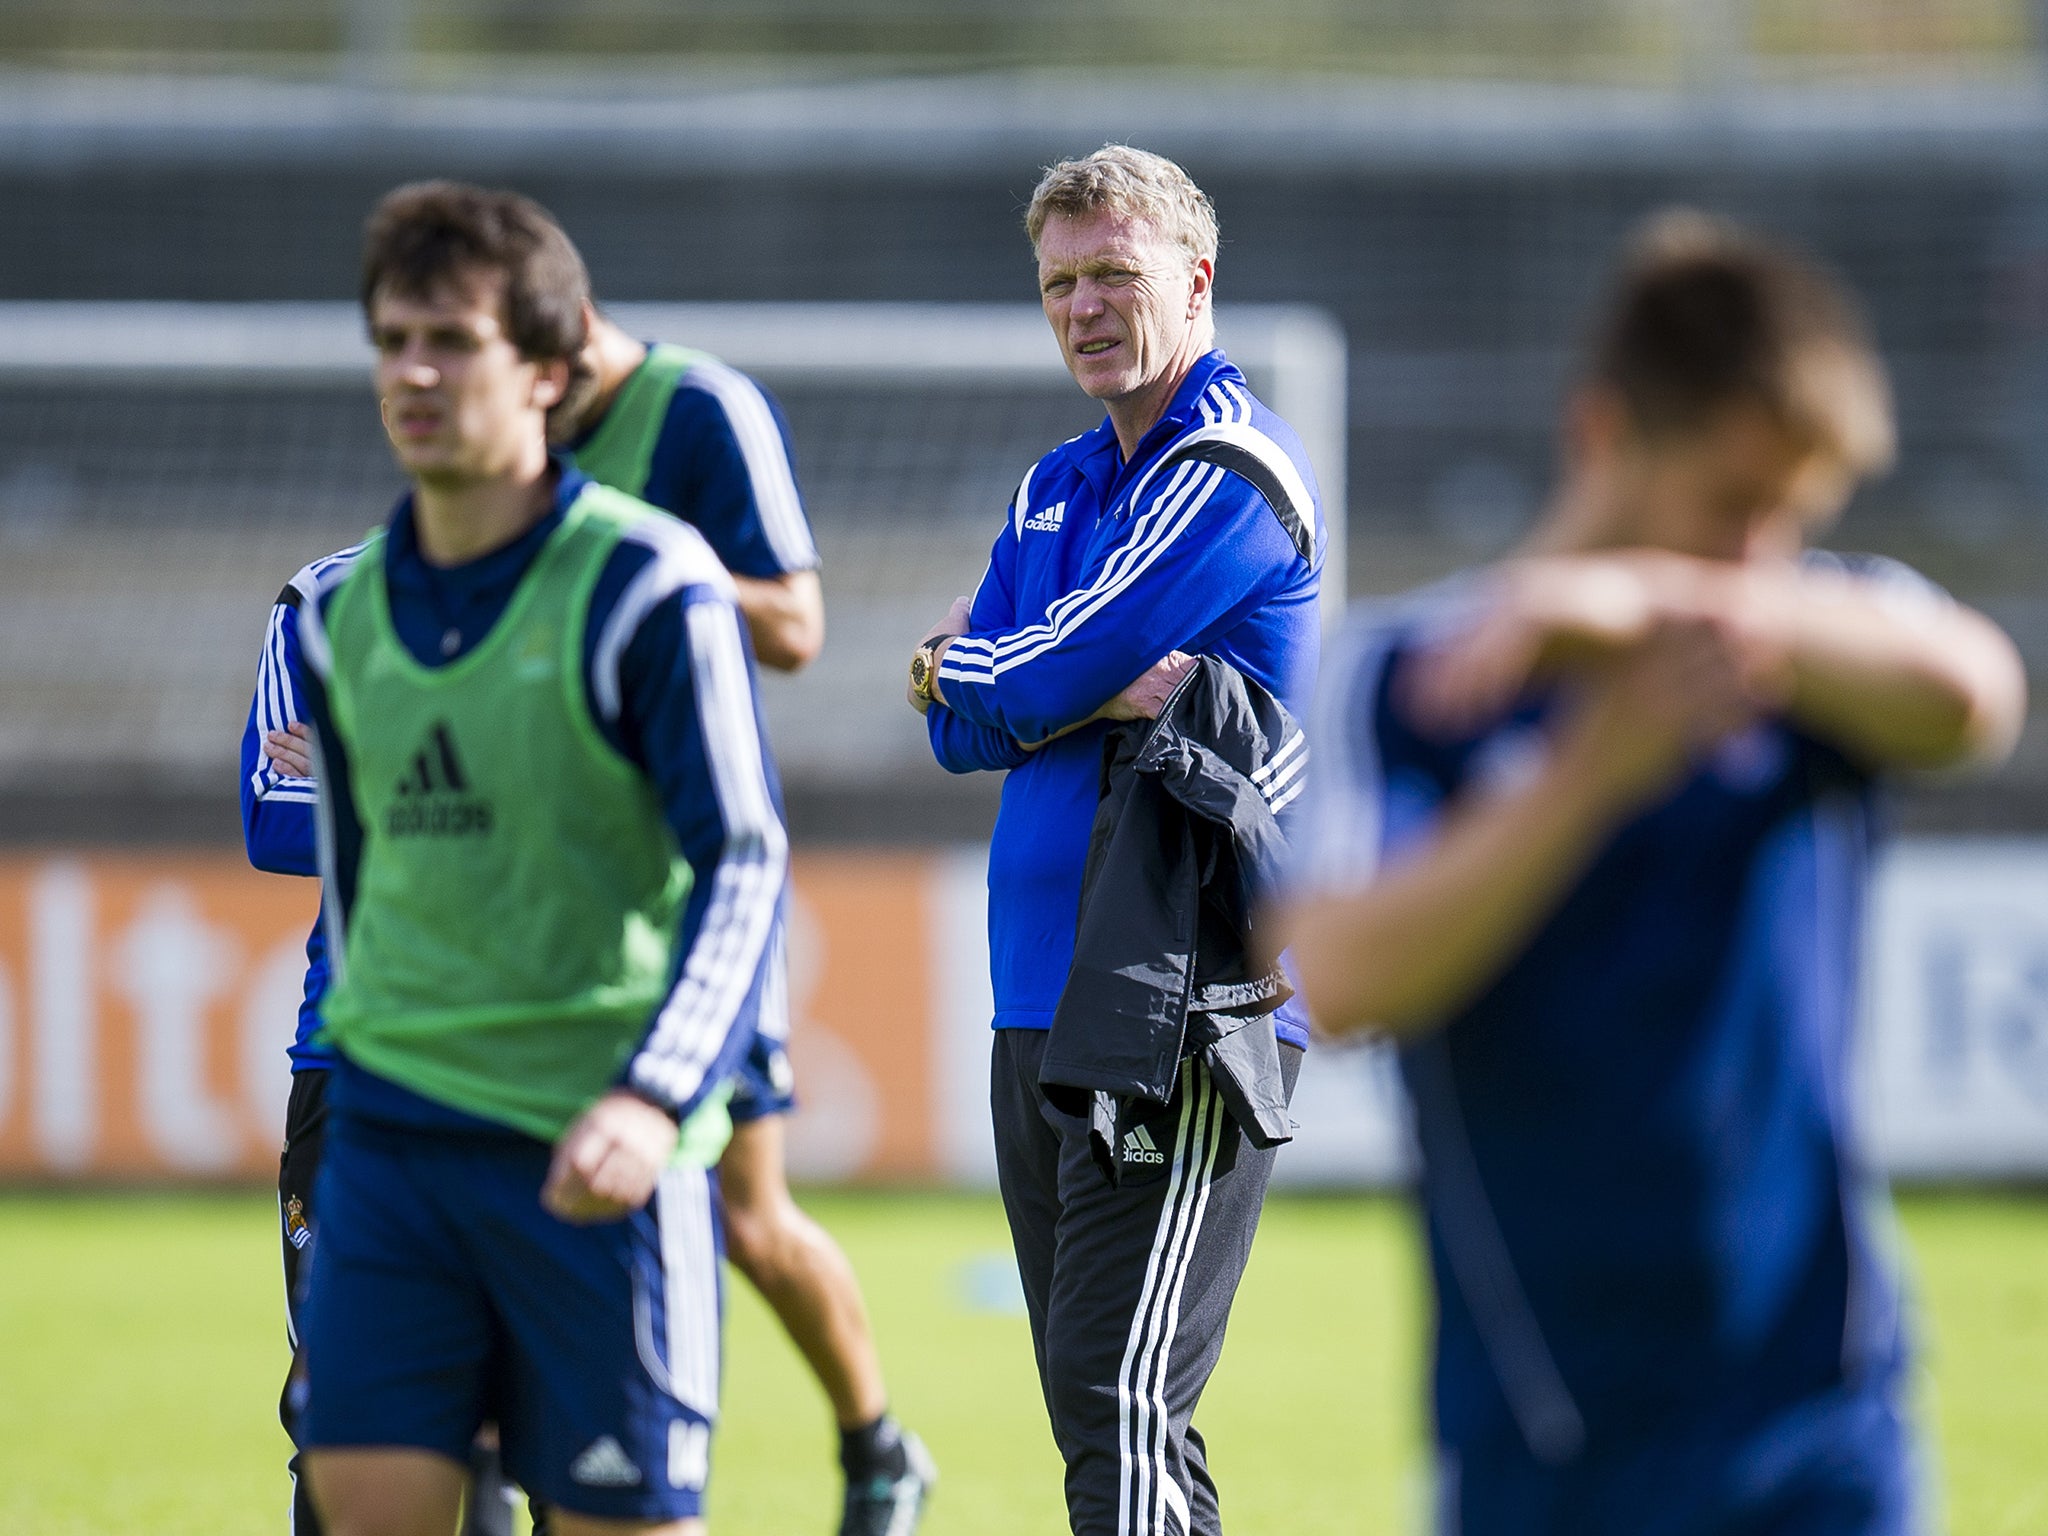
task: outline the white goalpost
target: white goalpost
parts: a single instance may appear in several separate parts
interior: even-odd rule
[[[747,372],[780,379],[828,380],[855,388],[862,379],[1070,386],[1038,307],[1026,304],[712,303],[625,302],[606,306],[609,314],[635,335],[688,342]],[[372,361],[357,307],[350,303],[0,302],[0,382],[38,379],[150,381],[232,380],[290,386],[363,379]],[[1347,349],[1343,328],[1329,311],[1309,305],[1219,305],[1219,341],[1273,410],[1296,427],[1316,472],[1329,531],[1324,589],[1329,612],[1340,610],[1344,599]]]
[[[370,350],[354,303],[0,303],[0,784],[41,782],[87,770],[214,783],[246,705],[255,618],[296,565],[352,540],[384,515],[397,482],[369,400]],[[913,746],[892,728],[903,640],[977,579],[1003,506],[1026,464],[1101,416],[1070,380],[1036,304],[614,303],[607,311],[633,334],[697,346],[764,380],[791,415],[798,469],[826,563],[832,642],[814,668],[769,692],[770,715],[806,728],[781,732],[789,771],[848,783],[900,773]],[[1298,430],[1319,479],[1328,528],[1324,614],[1333,620],[1344,600],[1346,341],[1336,320],[1314,307],[1220,305],[1219,338],[1260,395]]]

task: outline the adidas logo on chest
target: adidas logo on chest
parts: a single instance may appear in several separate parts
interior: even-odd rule
[[[1053,505],[1042,512],[1025,520],[1022,525],[1025,530],[1057,533],[1063,528],[1064,518],[1067,503],[1063,501]]]

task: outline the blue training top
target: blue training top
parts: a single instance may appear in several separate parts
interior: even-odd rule
[[[751,378],[707,359],[684,375],[664,417],[643,489],[624,488],[696,527],[728,572],[767,579],[819,564],[791,465],[786,423],[774,398]],[[321,581],[339,574],[361,549],[359,544],[312,562],[295,575],[271,609],[254,693],[240,747],[240,800],[246,852],[255,868],[274,873],[317,877],[316,783],[279,773],[261,751],[265,735],[303,718],[304,673],[295,612]],[[328,977],[323,921],[317,917],[306,944],[308,966],[294,1042],[289,1052],[293,1070],[331,1065],[331,1054],[313,1042]],[[464,579],[460,572],[442,572],[440,590],[459,602]]]
[[[1866,878],[1873,846],[1872,779],[1836,749],[1781,720],[1733,736],[1672,792],[1621,828],[1523,950],[1482,994],[1400,1052],[1423,1153],[1430,1253],[1439,1304],[1434,1403],[1441,1442],[1476,1465],[1510,1444],[1546,1464],[1661,1433],[1731,1436],[1794,1403],[1895,1375],[1904,1350],[1895,1282],[1877,1247],[1849,1122],[1847,1070]],[[1304,892],[1358,889],[1381,861],[1428,834],[1455,796],[1527,771],[1556,703],[1538,696],[1472,737],[1436,740],[1411,724],[1400,703],[1400,676],[1416,652],[1484,601],[1473,586],[1453,584],[1352,620],[1336,648],[1313,728],[1319,758],[1299,858]]]
[[[1295,432],[1254,397],[1221,351],[1200,358],[1128,465],[1108,420],[1042,457],[1020,484],[972,604],[970,634],[947,648],[938,675],[947,704],[931,706],[925,719],[936,759],[950,771],[1008,770],[989,862],[989,935],[996,1028],[1048,1028],[1070,969],[1088,840],[1099,796],[1103,721],[1048,739],[1090,715],[1172,650],[1218,656],[1267,688],[1300,718],[1313,690],[1320,645],[1319,587],[1326,537],[1312,470]],[[1281,1038],[1306,1045],[1306,1015],[1292,1002],[1274,1016]]]

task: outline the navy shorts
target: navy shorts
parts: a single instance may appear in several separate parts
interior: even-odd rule
[[[791,1112],[795,1108],[794,1077],[785,1046],[782,1042],[757,1033],[744,1059],[732,1078],[733,1090],[727,1109],[735,1125]]]
[[[1495,1455],[1443,1451],[1439,1469],[1438,1536],[1922,1536],[1919,1471],[1913,1438],[1898,1412],[1890,1388],[1874,1385],[1824,1394],[1786,1410],[1735,1439],[1650,1438],[1619,1454],[1595,1450],[1561,1466],[1541,1466],[1516,1439]]]
[[[747,1053],[732,1078],[733,1092],[727,1108],[735,1126],[792,1111],[796,1106],[793,1071],[786,1048],[790,1026],[784,922],[777,921],[762,967],[757,993],[756,1031]]]
[[[620,1222],[580,1227],[558,1221],[538,1204],[551,1148],[535,1140],[409,1132],[339,1114],[331,1121],[318,1186],[320,1226],[300,1321],[309,1388],[300,1444],[309,1447],[405,1446],[428,1450],[465,1465],[479,1425],[497,1423],[507,1475],[543,1502],[600,1519],[663,1521],[700,1515],[719,1386],[722,1240],[711,1173],[687,1167],[668,1170],[648,1208]]]

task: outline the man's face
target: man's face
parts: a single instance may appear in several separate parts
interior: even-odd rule
[[[1838,457],[1783,427],[1760,407],[1735,404],[1696,431],[1647,440],[1624,431],[1616,452],[1625,541],[1711,559],[1737,561],[1792,558],[1839,513],[1853,487],[1854,477]]]
[[[1213,266],[1206,258],[1191,258],[1183,247],[1162,237],[1148,221],[1105,211],[1074,217],[1048,217],[1037,245],[1042,304],[1073,376],[1088,396],[1108,403],[1133,395],[1177,373],[1190,359],[1198,325],[1206,313]]]
[[[370,333],[377,353],[376,382],[384,425],[402,469],[420,483],[456,486],[512,473],[544,438],[546,409],[560,398],[568,370],[565,362],[539,362],[523,357],[504,331],[504,276],[480,272],[461,282],[452,282],[423,297],[410,297],[380,288],[370,304]]]

